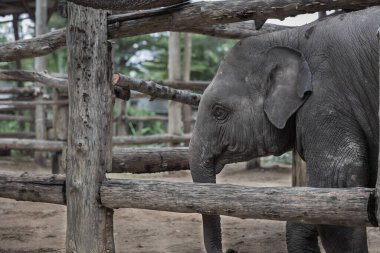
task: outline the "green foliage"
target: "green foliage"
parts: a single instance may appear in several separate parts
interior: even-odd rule
[[[160,134],[164,134],[165,132],[163,125],[162,127],[162,122],[154,121],[150,122],[144,122],[143,128],[142,128],[140,133],[138,127],[139,129],[138,123],[129,123],[129,128],[133,136],[134,135],[147,135]],[[127,112],[128,116],[153,116],[156,114],[146,109],[140,109],[135,106],[128,106],[127,108]]]
[[[193,43],[192,52],[191,80],[202,80],[207,81],[212,79],[216,72],[220,62],[229,49],[237,42],[234,40],[223,39],[201,35],[194,34],[192,37],[192,45]]]
[[[19,128],[19,126],[17,122],[15,121],[1,121],[0,124],[0,132],[17,132]]]
[[[271,156],[265,157],[263,158],[264,162],[275,163],[291,165],[292,163],[292,152],[288,152],[278,156]]]
[[[115,66],[117,71],[138,77],[144,79],[153,79],[158,80],[167,78],[168,50],[168,33],[157,33],[157,34],[137,36],[128,38],[124,38],[117,41],[115,57]],[[220,61],[229,49],[235,44],[235,40],[229,40],[194,34],[192,37],[192,55],[191,80],[211,80],[216,72]]]

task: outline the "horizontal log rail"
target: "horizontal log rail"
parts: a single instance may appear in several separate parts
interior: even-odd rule
[[[212,215],[216,214],[244,218],[278,220],[308,223],[353,226],[378,226],[375,216],[374,189],[362,188],[313,188],[303,187],[299,188],[285,187],[251,187],[222,184],[211,184],[179,183],[160,181],[136,180],[107,180],[102,183],[100,194],[101,203],[107,208],[134,208],[186,213],[199,213]],[[39,175],[23,173],[0,173],[0,197],[9,198],[19,200],[61,204],[65,204],[65,175]]]
[[[62,149],[66,147],[66,142],[60,141],[37,140],[22,139],[6,138],[2,138],[4,139],[0,139],[0,149],[13,149],[28,150],[45,151],[58,152],[64,150]]]
[[[34,139],[35,137],[35,133],[33,132],[0,132],[0,138],[6,138],[10,139],[10,138],[27,139]]]
[[[154,144],[173,143],[186,142],[190,141],[191,137],[191,134],[180,135],[182,136],[163,134],[165,135],[158,135],[136,136],[115,136],[112,141],[113,145],[143,145]]]
[[[208,27],[216,25],[239,22],[256,19],[263,20],[270,18],[282,19],[286,17],[300,14],[337,9],[345,9],[354,10],[376,5],[380,5],[380,0],[363,0],[359,1],[343,0],[334,0],[336,1],[322,0],[317,1],[311,0],[271,0],[265,1],[257,0],[249,1],[241,0],[229,1],[208,2],[195,2],[187,5],[177,11],[168,13],[157,10],[155,15],[151,10],[146,13],[142,11],[133,14],[129,13],[122,16],[118,15],[109,17],[109,38],[117,38],[166,31],[189,32],[196,32],[198,26],[204,27]],[[61,47],[65,46],[66,40],[66,29],[60,29],[34,38],[0,45],[0,61],[12,61],[23,58],[40,56],[48,54]]]
[[[89,7],[97,9],[112,10],[122,11],[133,10],[141,10],[154,8],[165,7],[176,6],[186,4],[190,2],[189,0],[137,0],[139,1],[133,0],[115,0],[111,1],[95,0],[97,1],[91,0],[71,0],[75,3],[80,5]]]
[[[37,82],[41,83],[50,87],[56,88],[60,90],[67,91],[67,79],[64,79],[51,76],[43,72],[38,72],[19,70],[0,70],[0,80],[9,81],[26,81]]]
[[[9,172],[5,173],[3,171],[0,175],[0,197],[14,199],[16,200],[27,201],[49,203],[65,205],[66,204],[65,191],[65,175],[43,175],[24,173]]]
[[[0,101],[0,106],[21,106],[19,107],[25,106],[29,108],[29,107],[39,105],[66,105],[68,104],[68,100],[41,100],[37,101]]]
[[[122,121],[123,120],[127,120],[130,122],[144,122],[155,121],[159,121],[164,122],[168,120],[168,117],[164,116],[155,115],[151,116],[132,116],[125,115],[121,116]],[[120,116],[117,116],[113,118],[113,121],[117,121],[120,117]],[[0,118],[1,120],[1,116],[0,114]]]
[[[17,149],[26,150],[49,151],[60,151],[65,148],[67,143],[63,141],[32,140],[27,139],[2,138],[4,139],[0,139],[0,149]],[[181,136],[171,135],[159,135],[137,136],[117,136],[113,137],[112,141],[114,146],[123,145],[139,145],[158,144],[174,142],[188,142],[191,138],[191,134],[186,134]]]
[[[209,84],[211,82],[209,81],[176,81],[166,80],[162,80],[160,81],[152,81],[155,82],[160,85],[167,86],[173,88],[185,90],[205,90]]]
[[[174,89],[166,86],[160,85],[152,81],[147,81],[134,78],[119,74],[114,74],[112,77],[112,83],[113,85],[133,90],[144,93],[150,95],[153,99],[157,97],[170,100],[192,105],[198,105],[201,98],[201,94],[193,93],[183,90]]]
[[[1,89],[0,87],[0,94],[6,94],[15,95],[23,97],[35,97],[36,95],[36,90],[32,88],[15,88],[11,87],[7,88],[2,87]],[[7,80],[2,75],[0,69],[0,80]],[[17,80],[13,80],[11,81],[15,81]]]
[[[120,99],[127,100],[131,98],[136,98],[147,97],[148,94],[151,100],[156,98],[173,100],[179,102],[198,105],[201,94],[193,93],[187,91],[175,89],[157,84],[151,81],[140,80],[117,74],[113,74],[113,81],[119,82],[114,87],[115,96]],[[46,73],[29,71],[17,70],[0,70],[0,80],[16,81],[18,80],[38,82],[51,87],[57,88],[63,92],[67,92],[68,83],[67,79],[55,77]],[[39,103],[38,101],[17,106],[24,108],[31,108],[35,105],[32,103]],[[131,93],[130,90],[140,91],[140,93]],[[4,101],[4,105],[11,102]],[[171,84],[175,86],[175,83]]]
[[[27,122],[32,122],[34,121],[31,117],[27,116],[18,115],[4,114],[0,114],[0,120],[9,121]]]
[[[112,162],[112,173],[122,173],[126,172],[131,173],[153,173],[169,171],[185,170],[189,170],[189,154],[188,148],[124,148],[114,147],[113,149]]]

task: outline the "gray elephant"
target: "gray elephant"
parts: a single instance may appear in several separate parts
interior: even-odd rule
[[[376,33],[380,23],[380,6],[360,11],[338,15],[321,20],[299,28],[248,38],[241,41],[225,56],[214,79],[204,93],[199,108],[199,112],[190,145],[190,164],[193,181],[201,183],[216,183],[216,176],[227,163],[246,161],[253,158],[270,155],[279,155],[295,148],[307,164],[307,187],[374,187],[377,173],[378,141],[378,46]],[[289,252],[320,252],[317,238],[319,235],[323,246],[328,253],[354,252],[361,253],[368,252],[366,231],[365,227],[352,227],[287,223],[287,243]],[[222,253],[220,216],[203,215],[204,240],[207,253]]]

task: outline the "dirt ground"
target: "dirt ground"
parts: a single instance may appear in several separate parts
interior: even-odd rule
[[[116,253],[200,253],[205,252],[203,248],[200,214],[184,214],[134,209],[121,209],[115,211],[114,226]],[[29,202],[19,202],[12,200],[0,198],[0,253],[22,253],[65,252],[66,211],[64,206]],[[261,220],[245,220],[222,216],[222,223],[224,249],[231,248],[236,249],[240,253],[281,253],[286,252],[285,235],[285,222]],[[289,186],[291,181],[290,173],[288,168],[271,168],[256,170],[245,170],[242,164],[226,167],[218,178],[218,182],[254,186]],[[23,162],[3,159],[0,163],[0,171],[26,171],[38,173],[49,173],[48,170],[38,167],[29,162]],[[188,172],[182,171],[173,173],[163,173],[151,175],[143,175],[138,177],[145,179],[157,179],[161,180],[190,182],[191,178]],[[369,228],[369,243],[370,253],[380,253],[380,232],[375,228]],[[113,174],[109,177],[121,176],[125,178],[136,177],[128,174],[118,175]]]

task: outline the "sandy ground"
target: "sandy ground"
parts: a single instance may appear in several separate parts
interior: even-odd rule
[[[116,252],[121,253],[200,253],[205,252],[203,248],[200,215],[194,214],[184,214],[132,209],[115,210],[114,225]],[[66,211],[64,206],[49,204],[26,202],[19,202],[12,200],[0,198],[0,253],[20,253],[65,252]],[[234,248],[240,253],[279,253],[286,252],[285,235],[285,223],[277,221],[257,220],[245,220],[222,216],[223,237],[225,249]],[[218,182],[228,183],[252,186],[289,186],[291,181],[289,169],[283,168],[275,168],[246,171],[243,166],[236,165],[226,168],[218,177]],[[24,171],[48,173],[50,171],[38,167],[29,162],[17,163],[11,160],[2,160],[0,164],[0,171]],[[155,179],[171,181],[180,181],[187,182],[191,181],[189,173],[183,171],[172,173],[163,173],[152,175],[141,175],[142,179]],[[369,231],[369,245],[371,253],[380,253],[380,231],[372,227]],[[129,178],[133,175],[124,174],[121,176]],[[112,177],[121,175],[108,175]]]

